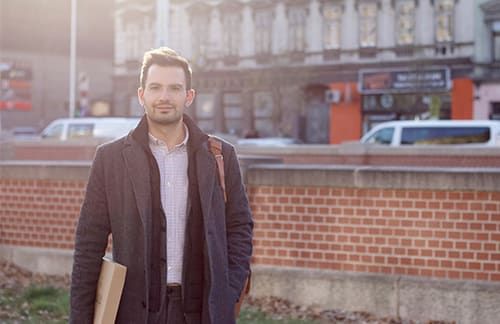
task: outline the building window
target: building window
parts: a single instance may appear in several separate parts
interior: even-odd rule
[[[208,49],[209,45],[209,28],[208,28],[210,21],[208,14],[196,14],[191,17],[192,54],[193,62],[199,65],[203,65],[207,58]]]
[[[154,46],[154,21],[151,19],[148,7],[134,8],[125,8],[120,8],[120,13],[117,15],[116,20],[115,30],[117,41],[115,44],[116,48],[115,52],[120,52],[114,55],[118,58],[117,63],[124,63],[131,62],[135,63],[141,60],[144,51]]]
[[[126,54],[125,56],[127,61],[136,60],[140,57],[139,41],[140,41],[139,37],[140,33],[137,24],[133,23],[127,23],[125,29],[125,34]]]
[[[396,36],[396,46],[409,46],[414,44],[415,40],[415,0],[400,0],[396,2],[396,28],[395,32]]]
[[[496,62],[500,62],[500,21],[494,21],[491,26],[492,38],[492,53],[493,61]]]
[[[273,123],[274,107],[273,97],[271,92],[265,91],[254,92],[253,99],[253,115],[256,134],[254,134],[263,137],[276,135],[275,126]]]
[[[289,51],[294,52],[305,52],[306,15],[306,8],[301,6],[290,6],[288,9],[288,47]]]
[[[371,48],[376,47],[377,43],[377,18],[378,4],[375,2],[360,2],[358,6],[359,18],[359,44],[361,48]]]
[[[242,134],[242,130],[244,114],[243,111],[241,94],[228,92],[223,94],[223,101],[222,99],[223,106],[223,110],[225,123],[225,127],[228,133],[233,134]]]
[[[494,120],[500,120],[500,102],[491,102],[491,110],[490,114],[489,119]]]
[[[213,93],[197,93],[195,103],[194,111],[197,124],[204,132],[212,133],[216,131],[215,123],[216,113],[214,107],[215,97]]]
[[[271,55],[272,34],[272,30],[273,16],[271,10],[267,9],[260,9],[255,11],[255,23],[254,21],[255,29],[255,51],[258,56],[267,55]]]
[[[435,22],[435,38],[437,43],[449,43],[453,42],[453,32],[454,16],[454,12],[455,0],[434,0]]]
[[[323,7],[323,48],[326,50],[336,50],[340,49],[341,41],[341,29],[342,7],[340,4],[330,3],[325,3]]]
[[[223,24],[224,28],[223,35],[224,53],[225,57],[239,57],[240,39],[240,26],[241,18],[239,12],[225,12],[223,16]]]
[[[193,4],[186,8],[189,16],[191,46],[191,59],[194,65],[201,67],[206,64],[211,44],[210,41],[209,27],[211,23],[210,17],[212,12],[212,7],[204,2],[193,2]]]

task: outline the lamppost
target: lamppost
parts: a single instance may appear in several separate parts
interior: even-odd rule
[[[70,61],[69,84],[69,117],[71,118],[75,117],[76,85],[76,46],[77,14],[77,0],[71,0],[71,17],[70,40]]]

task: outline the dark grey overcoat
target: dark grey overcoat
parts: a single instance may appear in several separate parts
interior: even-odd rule
[[[127,267],[127,275],[116,323],[147,323],[150,274],[150,244],[161,244],[151,240],[152,210],[152,197],[147,155],[136,140],[130,135],[99,147],[92,166],[76,232],[75,249],[71,288],[71,306],[70,323],[92,323],[97,282],[102,258],[108,241],[108,234],[112,232],[113,244],[113,259]],[[238,161],[233,146],[223,142],[223,152],[225,165],[226,189],[228,199],[226,204],[219,184],[215,158],[208,148],[207,137],[187,118],[190,135],[200,142],[195,144],[196,171],[201,202],[206,253],[204,295],[203,324],[231,324],[235,322],[233,309],[248,273],[252,247],[252,220],[240,173]],[[166,284],[162,282],[162,295]]]

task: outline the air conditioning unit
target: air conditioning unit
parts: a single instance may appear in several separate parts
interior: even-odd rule
[[[329,89],[325,91],[325,99],[326,103],[331,103],[329,104],[335,103],[339,103],[341,98],[341,93],[339,90]]]

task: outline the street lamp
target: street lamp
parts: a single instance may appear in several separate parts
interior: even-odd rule
[[[70,61],[69,84],[69,117],[71,118],[75,117],[76,87],[76,47],[77,15],[77,0],[71,0],[71,16],[70,39]]]

